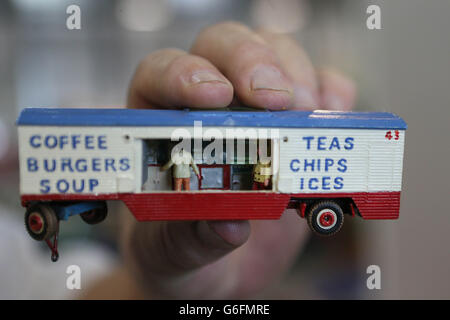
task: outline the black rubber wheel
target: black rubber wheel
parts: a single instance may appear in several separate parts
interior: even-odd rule
[[[38,204],[29,207],[25,214],[25,225],[28,232],[30,236],[34,239],[38,241],[46,240],[54,236],[58,229],[58,219],[54,211],[50,206],[42,204]]]
[[[102,206],[102,207],[86,212],[80,214],[82,220],[88,224],[92,225],[97,224],[105,220],[107,216],[107,206],[105,202]]]
[[[342,209],[336,202],[332,201],[321,201],[311,206],[311,207],[308,211],[307,217],[310,228],[317,234],[323,236],[330,236],[336,234],[341,228],[344,222],[344,215]]]

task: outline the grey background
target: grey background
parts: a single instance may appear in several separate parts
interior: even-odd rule
[[[253,26],[264,26],[288,32],[301,42],[317,65],[332,65],[349,74],[357,82],[359,93],[358,108],[362,110],[383,110],[397,113],[407,121],[409,127],[406,137],[401,213],[399,221],[351,221],[334,242],[312,240],[285,282],[273,291],[283,298],[324,297],[409,298],[450,298],[450,256],[448,246],[450,241],[448,199],[449,172],[448,167],[449,149],[450,37],[450,2],[441,0],[343,1],[307,1],[167,0],[144,1],[144,15],[128,15],[126,5],[140,5],[135,1],[57,1],[18,0],[0,2],[0,192],[1,216],[21,225],[24,210],[19,206],[17,160],[17,142],[14,121],[21,109],[26,106],[39,107],[113,106],[124,105],[128,83],[139,60],[153,50],[165,47],[177,47],[188,50],[197,32],[204,26],[224,20],[237,20]],[[28,295],[21,289],[27,278],[11,270],[38,263],[24,253],[22,259],[10,259],[0,247],[0,296],[8,298],[25,297],[61,297],[66,293],[48,294],[49,288],[59,286],[53,279],[43,283],[36,282]],[[116,258],[113,238],[117,227],[114,222],[95,232],[76,222],[68,224],[66,237],[106,243],[104,251],[112,252],[112,265]],[[65,10],[68,4],[79,4],[82,11],[82,31],[70,31],[65,28]],[[365,289],[366,267],[372,264],[380,265],[382,273],[382,289],[376,292]],[[382,30],[367,30],[365,23],[368,4],[379,4],[382,11]],[[18,237],[31,241],[23,229]],[[0,234],[0,242],[8,242],[5,234]],[[45,249],[33,243],[33,250]],[[135,31],[139,27],[145,27],[148,31]],[[320,279],[326,279],[326,285],[321,285]]]

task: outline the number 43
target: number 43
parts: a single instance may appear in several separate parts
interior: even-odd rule
[[[397,130],[394,131],[394,136],[392,135],[392,131],[390,130],[391,131],[387,131],[385,137],[386,139],[390,140],[394,139],[395,140],[399,140],[399,131]]]

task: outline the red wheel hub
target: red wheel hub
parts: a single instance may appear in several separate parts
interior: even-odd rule
[[[335,220],[334,214],[331,212],[324,212],[320,217],[320,223],[323,227],[327,227],[332,226]]]
[[[33,213],[29,216],[28,223],[30,228],[33,232],[38,233],[42,231],[44,223],[42,217],[39,215],[35,213]]]

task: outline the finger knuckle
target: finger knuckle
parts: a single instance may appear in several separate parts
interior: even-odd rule
[[[232,53],[231,59],[253,65],[262,61],[271,62],[276,62],[276,55],[274,51],[269,47],[264,44],[258,42],[245,40],[246,41],[242,41],[236,45]]]
[[[192,70],[201,66],[201,62],[200,59],[196,58],[195,56],[189,55],[182,55],[175,57],[167,66],[165,72],[169,77],[170,79],[170,75],[177,75],[182,73],[188,70]]]
[[[164,49],[156,50],[145,57],[142,62],[144,65],[147,64],[162,64],[166,61],[168,61],[174,58],[175,57],[184,55],[185,53],[184,51],[176,48],[166,48]]]
[[[241,38],[258,42],[264,43],[264,39],[251,30],[249,27],[239,22],[233,21],[226,21],[204,28],[198,35],[193,45],[192,50],[194,52],[202,52],[206,47],[210,46],[211,42],[218,40],[216,35],[220,35],[220,41],[224,41],[226,42],[233,43],[237,41]],[[231,40],[233,41],[226,41]]]

